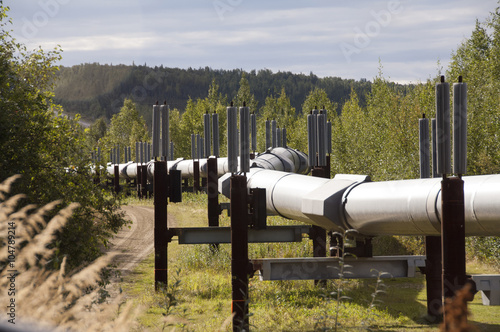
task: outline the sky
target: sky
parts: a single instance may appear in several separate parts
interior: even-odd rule
[[[10,7],[9,15],[13,20],[13,35],[31,49],[40,46],[47,50],[59,45],[63,50],[61,65],[68,66],[84,63],[131,64],[185,68],[242,69],[247,71],[265,69],[307,74],[311,72],[321,77],[331,76],[357,80],[364,78],[371,80],[378,75],[380,64],[384,78],[401,83],[417,83],[437,75],[439,65],[446,69],[453,51],[472,33],[477,19],[483,23],[499,4],[494,0],[383,0],[311,0],[307,1],[289,0],[199,0],[181,1],[159,0],[4,0],[4,5]]]

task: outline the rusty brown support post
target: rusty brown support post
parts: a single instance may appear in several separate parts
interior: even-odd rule
[[[166,289],[168,282],[168,240],[169,242],[168,233],[167,206],[167,165],[165,161],[155,161],[153,184],[154,196],[154,234],[155,268],[155,290]]]
[[[464,181],[459,177],[448,177],[444,176],[441,185],[441,196],[442,200],[441,221],[442,255],[442,291],[444,300],[453,298],[456,291],[463,287],[467,280],[466,276],[465,247],[465,229],[464,196]],[[443,313],[443,319],[446,323],[446,312]]]
[[[426,256],[425,269],[426,283],[427,305],[428,320],[432,322],[440,319],[442,315],[442,283],[441,279],[442,269],[441,261],[442,257],[441,246],[441,236],[425,236],[425,243]]]
[[[114,187],[114,191],[117,195],[120,191],[119,176],[119,168],[118,164],[115,164],[114,167],[114,182],[113,180]]]
[[[248,277],[251,272],[248,256],[248,228],[249,220],[247,196],[247,181],[246,176],[236,175],[232,175],[230,182],[230,200],[231,222],[231,262],[232,284],[232,303],[231,310],[233,314],[233,331],[248,331],[249,324],[248,313]]]
[[[208,219],[208,227],[219,227],[219,217],[220,211],[219,207],[218,190],[218,185],[217,162],[217,157],[212,157],[207,160],[207,183]],[[210,245],[212,249],[217,250],[218,248],[218,244],[214,243]]]
[[[196,193],[200,191],[200,178],[199,165],[199,161],[195,160],[193,160],[193,193],[194,191]]]

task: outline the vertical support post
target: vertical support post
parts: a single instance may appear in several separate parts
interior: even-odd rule
[[[238,164],[238,142],[237,119],[237,111],[236,107],[233,107],[233,103],[231,101],[231,106],[227,108],[227,145],[228,171],[232,173],[237,172]]]
[[[140,200],[142,198],[141,185],[141,176],[142,166],[138,163],[137,162],[136,178],[136,184],[137,196]]]
[[[172,141],[170,141],[169,157],[168,161],[169,160],[174,160],[174,142]]]
[[[442,284],[441,280],[442,266],[441,261],[442,257],[441,252],[441,236],[425,236],[425,242],[426,262],[425,269],[428,319],[434,321],[441,317],[442,303]],[[423,113],[423,117],[419,121],[419,126],[420,178],[429,178],[431,174],[430,160],[431,156],[430,150],[429,121]],[[432,140],[434,144],[435,139]],[[430,121],[434,123],[435,121]]]
[[[167,165],[165,161],[155,161],[153,185],[154,191],[154,235],[155,257],[155,289],[156,291],[168,285],[168,231],[167,208]]]
[[[459,82],[453,84],[453,162],[453,167],[454,173],[460,176],[467,173],[467,84],[462,81],[461,75],[459,78]]]
[[[210,118],[210,114],[208,114],[208,110],[203,116],[204,124],[204,156],[202,157],[208,158],[211,154],[211,133]]]
[[[244,173],[249,172],[250,154],[250,149],[249,134],[250,136],[249,127],[249,115],[250,117],[249,107],[246,107],[244,102],[244,106],[239,108],[240,118],[240,147],[239,151],[240,159],[240,171]]]
[[[160,106],[161,120],[161,152],[162,160],[168,160],[169,154],[170,133],[169,132],[169,106],[165,104]]]
[[[316,115],[311,112],[311,114],[307,115],[307,119],[308,139],[308,162],[311,169],[315,167],[317,164],[317,156],[316,158],[317,153],[316,138],[316,128],[315,123],[316,119]]]
[[[218,190],[218,185],[217,162],[217,157],[212,157],[207,159],[207,182],[208,220],[208,227],[219,227],[219,217],[220,211],[219,207]],[[212,249],[217,250],[219,245],[215,243],[210,245]]]
[[[142,198],[147,198],[148,194],[147,185],[147,178],[148,180],[147,171],[147,164],[141,166],[141,185],[142,195],[141,193]]]
[[[157,101],[156,105],[153,105],[152,122],[152,150],[153,158],[159,157],[160,155],[160,146],[161,140],[160,142],[161,125],[160,121],[161,121],[160,107]]]
[[[312,227],[311,234],[313,242],[313,257],[326,257],[327,237],[327,231],[321,227],[313,225]],[[327,174],[325,165],[324,167],[319,166],[312,169],[311,175],[316,177],[329,178],[329,171]],[[315,280],[314,283],[316,285],[326,286],[326,280]],[[307,117],[312,116],[311,114]]]
[[[212,127],[213,147],[213,155],[218,158],[220,154],[219,150],[219,118],[217,113],[212,114]]]
[[[117,195],[120,191],[119,176],[119,166],[120,165],[116,164],[114,166],[114,190]]]
[[[199,164],[199,160],[194,160],[193,158],[193,192],[195,192],[196,193],[200,191],[200,179]]]
[[[285,127],[283,127],[282,130],[282,146],[286,148],[287,148],[287,132]]]
[[[326,114],[321,113],[316,116],[316,129],[317,127],[316,137],[315,137],[317,141],[316,144],[318,156],[318,166],[326,166],[326,159],[327,149],[326,142],[327,138],[326,131]]]
[[[443,268],[442,272],[443,286],[443,298],[451,298],[455,295],[455,291],[459,289],[465,285],[466,279],[465,244],[465,228],[463,180],[458,177],[443,178],[441,190],[442,204],[441,234],[442,238],[442,248]]]
[[[254,153],[256,152],[257,148],[257,136],[256,121],[256,117],[255,113],[252,112],[250,115],[250,124],[251,130],[250,128],[251,134],[251,152]]]
[[[277,147],[277,124],[276,120],[273,119],[271,122],[271,147],[273,148]]]
[[[431,119],[431,123],[432,151],[432,177],[435,178],[439,177],[438,173],[437,172],[437,125],[435,117]]]
[[[271,129],[270,120],[267,119],[265,122],[265,140],[266,144],[265,149],[266,150],[273,146],[272,145]]]
[[[436,94],[436,122],[437,130],[436,134],[437,162],[437,173],[444,176],[451,173],[451,155],[450,132],[450,106],[449,83],[444,82],[444,76],[441,76],[441,83],[437,83],[435,88]]]
[[[231,250],[232,296],[232,306],[231,310],[233,314],[233,331],[248,331],[249,324],[248,313],[248,277],[249,273],[248,246],[248,229],[249,219],[247,199],[247,181],[246,176],[232,175],[230,183],[231,236]]]

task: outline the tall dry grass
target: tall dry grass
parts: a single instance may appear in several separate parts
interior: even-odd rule
[[[59,331],[127,331],[133,326],[138,309],[118,296],[104,303],[98,303],[99,292],[100,272],[111,263],[114,253],[110,253],[95,260],[92,264],[75,271],[66,271],[66,258],[64,258],[58,272],[47,268],[56,248],[52,245],[56,235],[66,224],[77,204],[72,204],[61,209],[56,216],[47,221],[47,213],[55,209],[60,202],[56,201],[39,208],[30,204],[19,208],[23,195],[9,196],[11,185],[19,176],[13,176],[0,184],[0,307],[5,308],[15,299],[15,319],[16,327],[27,326]],[[0,329],[10,325],[8,316],[2,313],[0,323]],[[14,259],[9,261],[9,240],[14,246]],[[11,280],[12,273],[15,273],[15,283],[13,294]],[[9,230],[9,226],[15,225],[15,238]]]

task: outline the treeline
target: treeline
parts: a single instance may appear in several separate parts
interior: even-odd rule
[[[152,103],[158,100],[162,102],[166,99],[171,108],[184,110],[189,99],[204,98],[211,83],[215,82],[219,87],[219,92],[230,101],[235,99],[241,78],[245,76],[259,108],[263,106],[268,96],[279,94],[284,87],[292,105],[299,112],[307,94],[316,88],[323,89],[331,100],[337,105],[337,112],[349,97],[352,88],[360,97],[360,103],[364,106],[366,102],[365,96],[372,90],[370,81],[363,79],[357,80],[334,77],[320,78],[313,74],[294,74],[290,72],[273,72],[267,69],[256,71],[245,72],[240,69],[228,70],[212,69],[208,67],[196,69],[169,68],[161,66],[152,68],[146,65],[113,65],[93,63],[88,63],[69,67],[60,67],[57,77],[55,91],[55,102],[59,103],[67,113],[80,114],[85,118],[94,119],[102,117],[109,119],[121,109],[125,98],[131,99],[137,106],[138,110],[148,124]],[[398,86],[403,91],[405,86]]]

